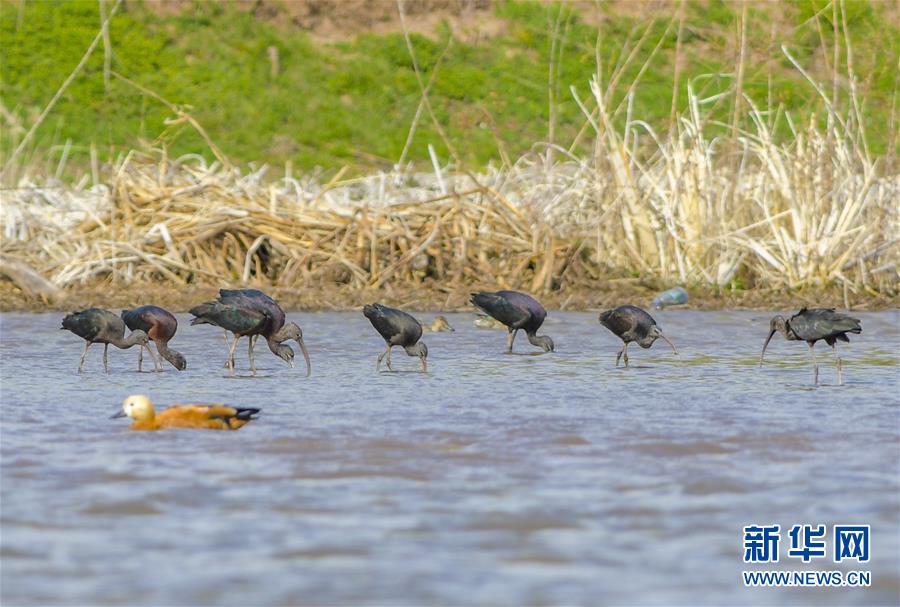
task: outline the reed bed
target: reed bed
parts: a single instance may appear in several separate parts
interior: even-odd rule
[[[633,89],[615,109],[608,104],[612,96],[594,78],[585,92],[570,88],[593,135],[591,150],[580,155],[557,145],[539,144],[517,161],[476,174],[452,163],[441,163],[432,149],[433,172],[416,174],[409,166],[347,180],[340,171],[328,181],[317,175],[271,177],[267,166],[242,170],[233,166],[216,146],[210,149],[218,160],[210,165],[200,154],[171,159],[162,151],[135,151],[74,184],[25,178],[2,194],[3,258],[28,266],[60,288],[92,284],[158,283],[172,286],[238,284],[305,290],[338,288],[351,291],[433,289],[455,292],[480,285],[527,289],[535,293],[592,291],[610,278],[637,277],[658,283],[735,289],[748,288],[783,289],[839,287],[856,295],[895,296],[900,282],[900,174],[868,154],[856,102],[842,114],[816,84],[827,119],[796,125],[783,113],[793,136],[784,142],[772,134],[773,110],[759,111],[751,98],[736,90],[746,114],[733,119],[727,139],[711,110],[722,95],[703,99],[688,81],[688,110],[662,135],[632,114]],[[179,108],[177,120],[190,121]]]
[[[774,142],[759,111],[750,110],[756,130],[739,134],[737,147],[724,154],[717,140],[704,137],[702,100],[692,95],[691,109],[666,140],[640,121],[629,119],[621,130],[605,119],[604,97],[593,83],[594,111],[584,108],[597,137],[592,157],[578,158],[561,149],[542,145],[507,168],[472,175],[437,163],[432,174],[397,170],[354,179],[322,181],[315,176],[267,178],[268,167],[243,172],[196,156],[170,159],[164,155],[133,152],[109,169],[110,179],[88,187],[26,183],[4,193],[2,254],[27,264],[60,288],[106,281],[113,283],[238,284],[288,288],[413,289],[426,284],[451,291],[481,285],[523,288],[536,293],[594,288],[608,278],[638,275],[664,283],[777,288],[841,285],[855,293],[896,294],[898,279],[898,175],[883,175],[836,120],[828,131],[810,123],[789,143]]]

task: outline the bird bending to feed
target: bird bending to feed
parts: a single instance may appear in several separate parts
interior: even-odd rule
[[[423,331],[435,333],[440,332],[455,332],[455,329],[452,328],[447,320],[443,315],[438,315],[429,326],[423,327]]]
[[[428,349],[425,343],[419,341],[423,333],[422,326],[413,316],[401,310],[388,307],[375,303],[363,306],[363,313],[386,342],[386,350],[377,357],[376,370],[380,369],[380,364],[386,355],[388,369],[393,370],[391,364],[391,349],[395,346],[403,347],[409,356],[418,356],[421,360],[423,372],[427,372],[427,363]]]
[[[234,374],[234,352],[240,337],[249,336],[248,353],[252,374],[256,373],[255,361],[253,350],[256,340],[260,335],[264,337],[270,350],[277,356],[293,367],[294,350],[280,342],[292,339],[298,342],[306,363],[308,377],[311,372],[311,364],[309,355],[305,345],[300,327],[292,322],[285,324],[285,314],[281,307],[270,297],[255,289],[240,289],[236,290],[220,289],[218,299],[198,305],[191,309],[190,313],[195,316],[191,324],[212,324],[233,333],[234,339],[230,347],[226,364]]]
[[[818,386],[818,366],[813,349],[815,343],[820,340],[825,340],[827,344],[831,346],[837,360],[838,384],[843,386],[842,371],[842,362],[835,348],[836,341],[840,340],[849,343],[848,333],[861,334],[860,320],[837,312],[833,309],[827,308],[817,308],[811,309],[803,308],[788,320],[779,315],[772,318],[770,322],[770,330],[763,347],[759,363],[762,367],[764,354],[771,339],[776,331],[781,332],[785,339],[792,341],[806,341],[814,366],[814,384]]]
[[[652,305],[656,310],[661,310],[668,306],[681,305],[688,303],[688,293],[684,288],[679,286],[667,290],[657,295],[652,301]]]
[[[130,417],[133,421],[130,430],[150,431],[171,428],[208,429],[217,430],[237,430],[256,418],[261,409],[256,408],[241,408],[218,404],[201,405],[197,404],[173,405],[157,413],[148,397],[143,395],[134,395],[126,398],[123,402],[122,409],[111,417],[114,418]]]
[[[535,334],[543,323],[547,314],[543,306],[532,297],[526,294],[514,291],[501,290],[503,291],[473,293],[470,299],[471,303],[507,327],[508,335],[507,352],[511,353],[515,336],[519,330],[524,330],[530,343],[535,346],[542,348],[544,352],[552,352],[555,348],[552,339],[547,335],[539,336]]]
[[[104,343],[104,370],[108,373],[108,348],[110,344],[122,349],[127,349],[137,344],[142,348],[146,347],[156,369],[159,370],[159,364],[149,347],[149,337],[143,330],[135,330],[125,339],[125,332],[126,326],[123,320],[110,311],[97,308],[92,308],[69,314],[62,320],[62,329],[68,330],[77,335],[86,341],[79,365],[78,372],[83,371],[88,348],[95,343]]]
[[[624,363],[627,368],[629,359],[627,353],[627,348],[630,342],[635,342],[645,349],[650,348],[657,339],[661,338],[669,344],[676,356],[678,353],[673,343],[662,333],[655,320],[644,310],[632,305],[624,305],[613,309],[601,312],[598,319],[600,323],[621,339],[624,343],[623,348],[617,353],[616,366],[618,366],[620,359],[624,357]]]
[[[186,369],[186,359],[182,354],[168,347],[168,343],[173,337],[177,330],[177,320],[171,313],[160,307],[152,305],[146,305],[129,310],[122,310],[121,317],[128,328],[133,331],[138,330],[144,331],[147,335],[156,345],[157,351],[161,358],[166,360],[181,372]],[[138,370],[142,371],[143,348],[139,349]]]

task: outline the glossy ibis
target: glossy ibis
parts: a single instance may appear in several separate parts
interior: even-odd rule
[[[292,339],[297,341],[305,358],[308,377],[311,372],[310,358],[303,339],[302,332],[298,325],[292,322],[285,324],[285,314],[279,305],[271,298],[258,290],[252,289],[229,290],[221,288],[219,299],[195,306],[190,311],[195,317],[190,324],[211,324],[222,328],[234,334],[234,340],[231,344],[226,365],[234,372],[234,352],[240,337],[249,336],[248,354],[252,373],[256,372],[253,350],[256,340],[260,335],[265,338],[270,351],[293,367],[293,350],[280,342]]]
[[[620,359],[624,357],[625,366],[628,366],[627,348],[630,342],[635,342],[645,349],[650,348],[659,337],[664,340],[672,347],[674,354],[678,354],[674,344],[662,333],[655,320],[644,310],[632,305],[624,305],[600,313],[598,321],[622,340],[624,344],[622,349],[617,353],[616,366],[618,366]]]
[[[380,369],[380,362],[387,356],[387,368],[392,371],[391,360],[391,349],[395,346],[403,347],[409,356],[418,356],[421,360],[423,372],[427,372],[427,360],[428,350],[425,343],[419,341],[423,333],[422,326],[413,316],[401,310],[387,307],[376,303],[364,306],[363,313],[386,342],[386,350],[377,357],[376,370]]]
[[[79,365],[78,371],[82,372],[84,367],[86,355],[89,347],[95,343],[104,343],[104,370],[108,373],[108,348],[110,344],[122,349],[127,349],[137,344],[142,348],[146,347],[154,363],[154,367],[158,369],[158,362],[149,347],[149,337],[143,330],[135,330],[125,339],[125,332],[126,326],[123,320],[110,311],[97,308],[91,308],[69,314],[62,320],[62,329],[68,330],[77,335],[86,341]]]
[[[659,294],[652,300],[652,305],[656,310],[661,310],[669,306],[682,305],[687,303],[689,298],[686,290],[682,287],[674,287]]]
[[[121,317],[129,329],[133,331],[138,330],[143,330],[156,345],[158,354],[173,365],[177,370],[182,371],[186,369],[186,359],[182,354],[168,347],[168,343],[173,337],[177,330],[177,320],[171,313],[160,307],[152,305],[146,305],[129,310],[122,310]],[[143,347],[139,352],[138,369],[142,371]]]
[[[815,343],[820,340],[825,340],[827,344],[831,346],[837,360],[838,383],[843,386],[842,371],[842,361],[837,353],[835,345],[838,340],[846,342],[850,341],[847,333],[861,334],[860,320],[837,312],[833,309],[823,308],[817,308],[811,309],[803,308],[788,320],[779,315],[772,318],[770,322],[770,330],[764,344],[760,359],[760,366],[762,366],[764,354],[769,343],[775,332],[779,331],[788,341],[806,341],[814,366],[814,384],[818,386],[818,366],[813,349]]]
[[[423,327],[423,331],[435,333],[442,332],[455,332],[455,331],[443,315],[439,315],[434,319],[430,325]]]
[[[256,418],[261,409],[236,407],[220,404],[201,405],[197,404],[183,405],[173,405],[157,413],[148,397],[141,395],[132,395],[124,400],[121,410],[112,416],[113,419],[127,417],[134,421],[129,429],[147,431],[171,428],[207,429],[220,430],[237,430]]]
[[[544,352],[552,352],[555,348],[552,339],[547,335],[539,336],[535,334],[546,318],[546,311],[542,305],[532,297],[526,294],[514,291],[502,290],[503,291],[473,293],[471,297],[471,303],[507,327],[508,335],[507,352],[511,353],[515,336],[519,330],[524,330],[530,343],[535,346],[542,348]]]

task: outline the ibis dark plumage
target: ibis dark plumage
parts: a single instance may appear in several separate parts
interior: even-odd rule
[[[674,344],[664,335],[654,319],[647,312],[640,308],[632,305],[624,305],[600,313],[598,321],[624,342],[623,348],[617,353],[616,366],[618,366],[620,359],[624,357],[625,366],[628,366],[627,346],[634,341],[644,349],[650,348],[659,337],[664,340],[672,347],[674,354],[678,354]]]
[[[471,303],[507,327],[508,331],[507,351],[511,353],[515,336],[519,330],[524,330],[530,343],[543,349],[544,352],[552,352],[555,348],[552,339],[545,335],[539,336],[535,333],[542,325],[546,317],[547,313],[543,306],[532,297],[526,294],[514,291],[502,290],[503,291],[473,293],[470,299]]]
[[[249,336],[248,354],[252,373],[256,371],[253,350],[256,340],[260,335],[265,338],[270,351],[293,367],[294,351],[281,342],[292,339],[297,341],[304,356],[307,368],[307,377],[311,372],[311,365],[300,327],[295,322],[285,323],[285,314],[281,307],[270,297],[255,289],[241,289],[235,290],[221,289],[218,299],[198,305],[191,309],[190,313],[195,316],[191,324],[212,324],[233,333],[234,338],[229,351],[227,364],[234,372],[234,352],[240,337]]]
[[[427,372],[427,363],[428,349],[425,343],[419,341],[423,332],[422,325],[411,315],[401,310],[388,307],[375,303],[364,306],[363,313],[386,342],[386,350],[377,357],[376,370],[380,367],[381,360],[387,357],[387,367],[391,371],[391,349],[395,346],[403,347],[409,356],[418,356],[421,361],[423,372]]]
[[[861,330],[860,320],[837,312],[833,309],[827,308],[816,308],[812,309],[802,308],[799,312],[787,320],[781,315],[773,317],[770,322],[770,330],[763,347],[760,359],[760,366],[762,366],[764,354],[769,343],[776,331],[780,332],[788,341],[803,341],[807,343],[814,367],[814,383],[818,386],[818,366],[813,349],[815,343],[820,340],[825,340],[827,344],[831,346],[837,359],[838,384],[843,386],[842,373],[842,361],[837,353],[835,345],[837,341],[849,342],[848,333],[860,334]]]
[[[147,335],[156,345],[157,351],[161,358],[166,360],[179,371],[186,370],[186,358],[177,351],[168,347],[168,343],[174,336],[177,330],[177,320],[171,313],[160,307],[152,305],[146,305],[128,310],[122,310],[121,317],[129,329],[133,331],[138,330],[144,331]],[[143,347],[139,352],[138,370],[142,370]]]
[[[126,339],[125,334],[126,325],[124,321],[113,313],[96,307],[68,314],[62,321],[62,329],[68,330],[77,335],[86,341],[79,365],[78,372],[83,371],[86,354],[91,344],[98,343],[104,344],[104,370],[108,373],[108,348],[110,344],[122,349],[127,349],[137,344],[142,348],[146,347],[154,363],[154,367],[158,369],[158,362],[149,347],[149,337],[143,330],[135,330]]]

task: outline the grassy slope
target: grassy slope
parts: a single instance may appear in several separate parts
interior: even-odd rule
[[[331,172],[346,164],[359,171],[390,164],[398,160],[420,96],[402,35],[361,35],[351,42],[326,45],[313,43],[302,31],[281,29],[230,7],[204,3],[181,15],[159,17],[131,1],[112,21],[113,68],[173,102],[193,105],[192,112],[233,161],[282,163],[289,159],[302,170],[321,165]],[[464,162],[479,166],[498,157],[498,139],[513,158],[547,136],[549,32],[559,9],[551,5],[502,1],[494,10],[508,25],[502,35],[473,45],[455,41],[443,60],[431,97],[435,112]],[[27,158],[59,158],[58,144],[72,139],[74,165],[86,163],[88,144],[96,143],[102,159],[161,135],[173,154],[197,152],[210,156],[203,141],[188,127],[166,127],[162,122],[172,114],[163,106],[115,79],[104,93],[101,47],[41,128]],[[99,27],[97,2],[25,2],[21,12],[17,1],[0,3],[0,91],[4,105],[27,128],[78,61]],[[827,75],[813,15],[826,4],[820,0],[800,0],[782,8],[776,17],[764,5],[753,5],[748,26],[749,50],[745,90],[764,105],[771,76],[773,102],[787,106],[798,121],[819,105],[811,90],[776,48],[769,50],[772,22],[797,57],[823,80]],[[854,53],[854,66],[861,83],[873,151],[885,151],[892,102],[898,83],[896,66],[900,33],[878,3],[846,2]],[[734,71],[736,16],[730,5],[713,0],[688,4],[684,35],[685,64],[681,82],[709,73]],[[587,82],[595,70],[594,53],[597,31],[574,14],[568,22],[560,66],[557,140],[567,145],[583,122],[567,90],[570,83],[587,95]],[[633,116],[664,126],[670,113],[675,40],[673,28],[637,89]],[[637,39],[647,21],[615,12],[605,15],[600,52],[606,66],[616,65],[626,38]],[[428,77],[450,34],[448,29],[434,39],[414,36],[416,54]],[[417,133],[409,157],[426,161],[429,142],[446,158],[447,152],[427,118]],[[669,15],[659,15],[636,61],[622,78],[621,95],[667,26]],[[280,50],[281,74],[273,80],[266,50],[272,44]],[[731,86],[730,78],[700,79],[708,95]],[[6,158],[15,140],[10,128],[2,128],[0,152]],[[820,16],[825,39],[831,43],[830,9]],[[717,110],[723,122],[729,122],[730,108],[724,104]]]

